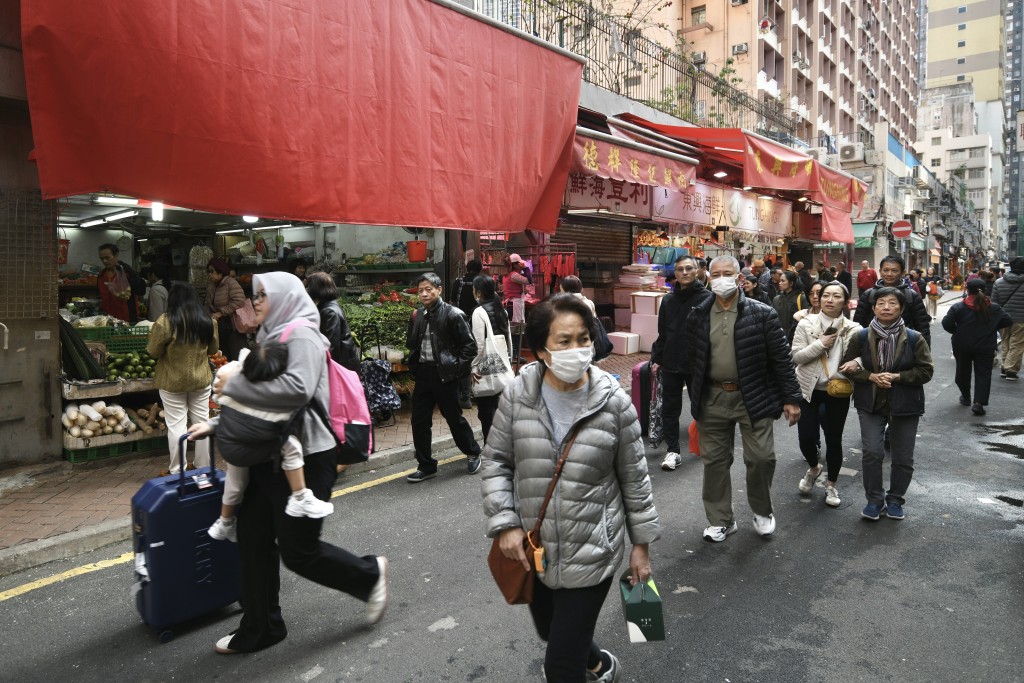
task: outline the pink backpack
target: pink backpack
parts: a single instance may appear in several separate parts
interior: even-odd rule
[[[338,449],[337,460],[339,464],[352,464],[367,461],[372,448],[372,434],[370,413],[358,374],[342,366],[333,360],[329,350],[325,350],[327,369],[329,376],[330,400],[329,410],[325,412],[323,407],[314,399],[309,404],[334,435]],[[319,331],[309,320],[300,319],[288,324],[279,339],[283,344],[293,329],[303,326]]]

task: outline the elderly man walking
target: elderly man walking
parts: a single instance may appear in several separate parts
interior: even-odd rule
[[[790,427],[799,421],[801,395],[787,343],[774,308],[745,297],[738,287],[739,264],[732,256],[719,256],[709,266],[710,289],[714,295],[694,305],[687,322],[686,345],[692,352],[691,380],[688,384],[692,417],[698,422],[702,463],[704,467],[703,500],[709,525],[702,534],[705,540],[719,543],[738,529],[733,514],[730,470],[733,460],[735,429],[739,425],[742,440],[748,502],[754,514],[753,527],[758,534],[769,537],[776,529],[770,490],[776,464],[773,423],[784,413]]]
[[[1024,353],[1024,282],[1024,257],[1016,257],[1011,263],[1010,272],[1006,274],[994,284],[992,300],[1003,308],[1014,322],[1011,328],[1002,330],[1003,357],[1001,367],[1001,375],[1005,380],[1017,381]]]

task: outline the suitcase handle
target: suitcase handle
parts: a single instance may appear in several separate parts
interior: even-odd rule
[[[186,479],[185,476],[186,467],[185,444],[188,438],[189,434],[185,433],[178,440],[179,446],[178,450],[180,473],[179,485],[178,488],[179,492],[179,496],[184,496]],[[210,471],[209,475],[212,482],[216,485],[215,466],[215,449],[213,443],[213,438],[211,434],[210,441]]]

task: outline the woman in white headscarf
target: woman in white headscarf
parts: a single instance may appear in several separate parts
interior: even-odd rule
[[[372,624],[380,620],[387,603],[387,558],[370,555],[360,557],[319,540],[323,519],[287,516],[285,510],[289,489],[283,472],[270,462],[250,467],[250,480],[237,514],[237,536],[242,562],[242,603],[245,610],[238,630],[216,642],[216,651],[223,654],[257,651],[282,641],[287,634],[278,599],[280,562],[299,575],[367,602],[367,619]],[[287,370],[275,379],[252,383],[240,373],[216,379],[214,392],[244,401],[250,406],[276,412],[302,410],[314,399],[327,409],[330,399],[326,359],[329,343],[319,331],[319,312],[299,279],[290,273],[270,273],[253,276],[253,303],[259,328],[257,342],[278,340],[289,325]],[[306,484],[320,500],[328,501],[337,475],[334,437],[313,411],[306,411],[300,435],[304,451]],[[205,423],[191,429],[193,440],[211,433]]]

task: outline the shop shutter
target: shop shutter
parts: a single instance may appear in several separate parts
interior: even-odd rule
[[[559,225],[552,241],[559,243],[571,243],[576,245],[578,263],[602,263],[620,266],[632,263],[632,234],[630,225],[622,223],[606,223],[587,225],[577,223],[563,224]]]

